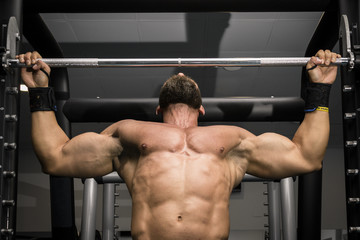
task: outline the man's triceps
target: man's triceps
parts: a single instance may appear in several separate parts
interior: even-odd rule
[[[113,171],[113,160],[121,153],[121,149],[117,141],[110,136],[89,132],[90,133],[85,133],[75,137],[66,143],[62,148],[59,162],[61,162],[57,170],[62,175],[70,174],[76,177],[92,177],[104,175]]]

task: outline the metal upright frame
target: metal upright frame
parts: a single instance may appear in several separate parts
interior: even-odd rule
[[[341,71],[342,101],[343,121],[343,133],[344,149],[345,171],[346,195],[347,223],[348,240],[360,239],[360,176],[359,172],[360,166],[360,115],[360,95],[359,68],[356,67],[350,71],[343,67]],[[343,56],[347,55],[354,58],[355,63],[359,63],[360,54],[359,24],[359,6],[360,8],[359,0],[347,1],[343,1],[339,0],[340,13],[342,18],[341,30],[340,35],[341,39],[340,44],[341,53]],[[346,24],[346,18],[348,21]],[[346,29],[347,25],[348,31]]]
[[[268,234],[269,240],[272,240],[281,239],[281,218],[279,212],[281,208],[280,186],[280,182],[268,182],[267,184],[268,206],[268,222],[269,232]]]
[[[212,1],[205,5],[199,0],[178,0],[165,2],[160,0],[146,1],[148,0],[138,0],[123,4],[115,0],[107,0],[101,7],[101,12],[198,12],[205,11],[209,12],[222,11],[294,11],[327,11],[332,3],[338,2],[341,8],[339,12],[348,14],[352,22],[358,24],[358,13],[359,11],[358,0],[351,1],[347,0],[305,0],[283,1],[282,4],[275,4],[269,1],[265,0],[254,1],[250,0],[242,1],[227,1],[226,3],[221,1]],[[306,177],[307,181],[301,180],[303,191],[299,191],[299,196],[309,201],[299,201],[299,204],[303,206],[307,215],[304,215],[299,221],[299,232],[303,233],[317,231],[316,236],[320,231],[320,221],[315,224],[305,224],[310,222],[309,220],[317,221],[321,215],[321,211],[312,212],[309,206],[316,206],[321,209],[321,173],[315,173],[315,177]],[[25,15],[37,14],[40,12],[44,13],[69,12],[99,12],[99,5],[97,0],[80,0],[76,1],[68,0],[61,1],[55,0],[42,0],[36,1],[24,0],[24,11]],[[359,174],[354,170],[359,169],[358,146],[345,149],[346,167],[348,171],[347,182],[348,216],[348,224],[357,224],[355,225],[349,225],[349,229],[360,225],[356,222],[360,215],[357,209],[360,204],[356,204],[359,195],[354,195],[359,187],[348,187],[359,183]],[[345,79],[344,89],[343,104],[344,113],[357,113],[358,106],[356,94],[357,90],[349,93],[347,86],[357,85],[355,80],[357,75],[354,70],[353,73],[342,73],[348,78],[352,79],[349,85]],[[359,121],[347,117],[344,121],[344,138],[346,134],[345,142],[353,143],[358,140],[358,135],[353,137],[350,135],[354,130],[357,134],[359,128],[355,127]],[[63,77],[57,81],[60,86],[56,87],[60,105],[68,98],[67,78]],[[52,192],[58,192],[53,198],[70,195],[70,197],[67,202],[73,202],[73,189],[71,179],[69,183],[65,180],[61,186],[66,185],[65,194],[58,187],[52,186]],[[324,20],[324,24],[320,23],[319,26],[323,32],[332,32],[332,29],[338,29],[336,24],[330,24]],[[69,223],[68,229],[73,230],[73,203],[69,205],[67,222]],[[40,39],[29,41],[33,44],[40,41],[44,41],[44,33],[37,33]],[[69,129],[68,123],[61,115],[57,120],[64,123],[65,128]],[[52,202],[52,208],[59,210],[58,202]],[[58,228],[61,232],[63,226],[53,226],[53,231]],[[346,104],[353,101],[357,102],[351,107]],[[17,2],[14,0],[7,0],[7,2]],[[27,23],[31,21],[32,17],[29,17]],[[27,37],[28,39],[32,33],[30,32]],[[46,42],[43,48],[47,48]],[[331,17],[329,19],[339,20]],[[330,27],[320,27],[326,25]],[[305,197],[310,195],[315,197]],[[56,216],[52,219],[56,221]],[[352,212],[353,208],[357,211]],[[298,214],[302,213],[301,209]],[[311,194],[308,193],[310,189]]]
[[[19,115],[20,111],[20,99],[19,88],[20,84],[18,71],[2,68],[0,71],[0,153],[0,201],[1,205],[0,212],[0,239],[9,240],[15,238],[16,226],[17,181],[18,157]],[[22,0],[5,0],[0,2],[1,21],[0,45],[1,53],[10,56],[15,56],[19,49],[20,33],[22,18],[21,12],[22,8]]]
[[[15,212],[16,196],[17,155],[18,149],[18,138],[17,140],[18,131],[17,126],[19,113],[17,108],[19,99],[18,81],[16,79],[16,73],[12,70],[8,69],[9,72],[3,72],[0,77],[0,88],[1,94],[0,113],[1,125],[0,132],[1,150],[0,176],[1,194],[1,201],[2,205],[1,210],[1,217],[0,221],[1,225],[1,236],[5,239],[12,239],[15,232],[16,216]],[[16,20],[15,18],[11,18],[8,25],[3,26],[2,32],[10,32],[18,31]],[[7,31],[3,31],[5,26]]]

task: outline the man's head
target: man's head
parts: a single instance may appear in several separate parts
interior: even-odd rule
[[[199,109],[202,107],[202,103],[201,94],[198,86],[195,81],[181,73],[178,74],[171,77],[165,82],[160,91],[159,101],[159,105],[160,109],[165,109],[171,104],[181,103],[185,104],[194,109]]]

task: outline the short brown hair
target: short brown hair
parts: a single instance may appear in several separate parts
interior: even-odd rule
[[[160,91],[159,104],[160,108],[164,109],[168,107],[170,104],[183,103],[195,109],[199,109],[202,104],[201,94],[199,89],[195,81],[188,77],[183,75],[174,75],[167,80],[162,87]]]

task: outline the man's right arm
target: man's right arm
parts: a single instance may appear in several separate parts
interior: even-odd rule
[[[52,175],[78,177],[83,178],[90,177],[103,176],[113,171],[118,163],[118,157],[121,153],[122,149],[119,139],[110,135],[100,134],[90,132],[79,135],[70,140],[57,123],[54,113],[49,111],[40,111],[32,113],[32,139],[36,155],[38,156],[44,172]]]
[[[36,155],[38,156],[44,172],[53,175],[77,177],[92,177],[104,175],[113,171],[115,167],[119,164],[118,157],[122,151],[122,147],[120,143],[119,138],[115,137],[109,132],[103,134],[91,133],[84,133],[70,140],[57,123],[54,111],[34,111],[32,114],[32,139]],[[35,59],[42,57],[36,52],[18,55],[19,61],[28,64],[35,64],[31,72],[22,68],[22,77],[25,84],[30,88],[48,87],[48,82],[47,76],[39,70],[42,69],[49,74],[51,69],[44,63],[40,61],[35,62]]]

